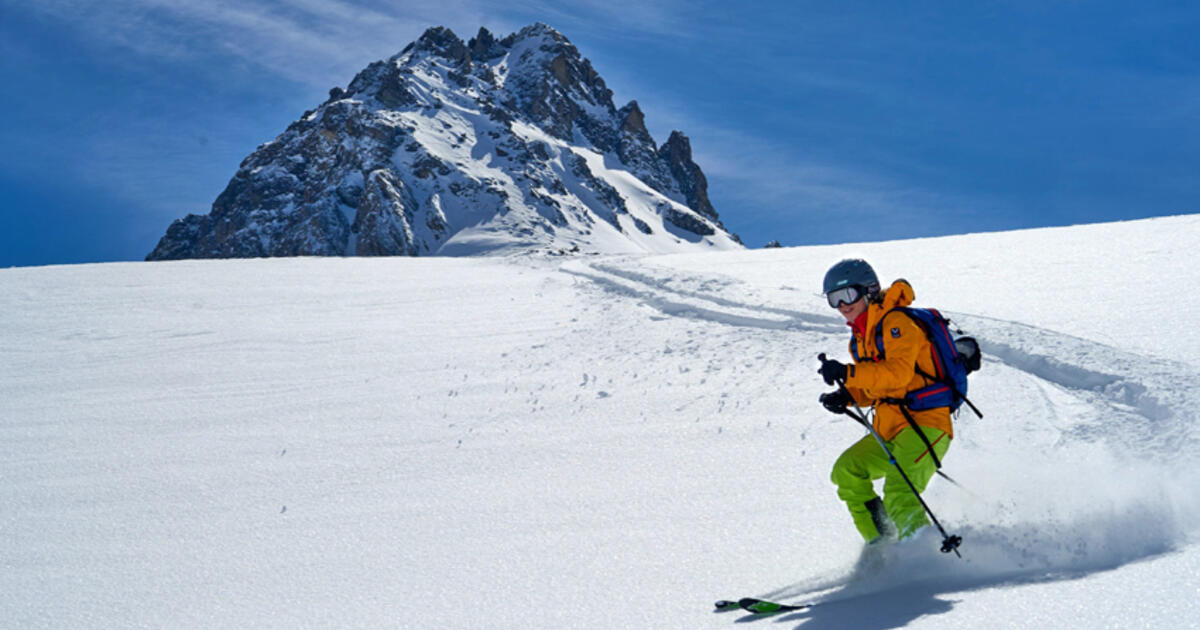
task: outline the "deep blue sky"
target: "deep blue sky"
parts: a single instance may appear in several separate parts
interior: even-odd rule
[[[790,246],[1104,221],[1200,211],[1200,5],[1190,2],[816,2],[468,0],[367,1],[0,0],[0,266],[142,259],[175,217],[207,211],[243,158],[372,62],[396,53],[431,25],[446,25],[467,40],[483,25],[500,37],[538,20],[550,24],[571,39],[613,89],[617,106],[637,99],[659,143],[675,128],[691,137],[696,160],[708,175],[710,195],[726,226],[755,248],[774,238]]]

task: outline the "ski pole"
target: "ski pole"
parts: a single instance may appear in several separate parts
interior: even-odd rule
[[[962,490],[972,497],[977,497],[977,495],[947,474],[938,468],[935,473],[953,485]],[[846,410],[845,414],[853,418],[869,430],[873,429],[864,414],[860,416]],[[859,407],[856,404],[856,409]],[[861,414],[861,409],[858,410]]]
[[[960,490],[969,494],[973,497],[976,495],[961,484],[951,476],[943,472],[940,467],[933,472],[938,476],[943,479],[948,481]],[[852,414],[848,408],[845,414],[858,421],[858,424],[868,427],[870,427],[869,423],[866,419],[866,414],[859,416]],[[925,444],[929,444],[930,449],[934,448],[934,445],[930,444],[929,440],[925,440]],[[916,421],[913,425],[913,430],[916,430]],[[934,464],[938,463],[935,457]],[[857,403],[854,408],[858,409]],[[861,408],[858,412],[862,412]]]
[[[866,419],[865,415],[856,403],[853,403],[859,415],[847,413],[865,427],[877,441],[887,456],[890,462],[899,473],[943,537],[941,552],[946,553],[952,551],[961,559],[958,549],[962,542],[961,536],[948,534],[918,491],[915,486],[899,464],[881,436]],[[838,381],[839,386],[845,391],[844,383]]]
[[[836,381],[841,391],[848,397],[858,413],[854,414],[846,413],[864,426],[877,441],[887,456],[890,462],[897,470],[943,537],[942,552],[948,554],[951,550],[961,559],[958,549],[962,542],[961,536],[948,534],[942,526],[914,485],[897,461],[885,442],[879,434],[867,420],[866,416],[846,387],[843,379],[837,379]],[[826,356],[822,353],[819,357],[822,361],[826,361]]]

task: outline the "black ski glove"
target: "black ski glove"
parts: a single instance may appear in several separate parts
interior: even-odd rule
[[[847,376],[847,366],[835,360],[826,359],[823,354],[819,358],[822,363],[819,373],[820,373],[827,385],[833,385],[839,381],[844,382]]]
[[[836,414],[843,414],[847,412],[847,406],[854,401],[843,388],[835,391],[822,394],[819,399],[822,405],[830,412]]]

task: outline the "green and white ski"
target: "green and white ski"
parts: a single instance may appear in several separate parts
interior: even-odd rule
[[[719,600],[714,604],[717,612],[741,609],[756,614],[772,614],[784,612],[802,610],[812,607],[813,604],[787,604],[754,598],[743,598],[737,601],[727,600]]]

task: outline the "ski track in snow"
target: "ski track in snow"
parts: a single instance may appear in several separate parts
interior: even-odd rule
[[[833,318],[763,305],[752,305],[725,298],[706,290],[729,284],[716,279],[697,277],[684,278],[681,283],[698,285],[689,289],[672,286],[672,279],[657,279],[634,270],[623,269],[614,264],[584,264],[566,263],[561,271],[587,279],[614,293],[637,299],[671,317],[688,317],[722,324],[772,330],[801,330],[830,334],[844,332],[844,325]]]
[[[1005,368],[1026,374],[1050,417],[1021,431],[1050,433],[1050,456],[1065,454],[1081,467],[1072,478],[1062,480],[1060,468],[1030,466],[1023,480],[967,490],[973,500],[958,513],[943,508],[942,523],[965,538],[962,562],[950,562],[927,549],[941,543],[932,527],[925,531],[935,539],[922,546],[908,540],[894,545],[873,562],[860,562],[849,570],[835,570],[761,595],[776,601],[827,602],[824,606],[785,615],[781,619],[815,619],[840,606],[856,606],[849,600],[885,591],[908,591],[932,601],[936,594],[1009,583],[1034,582],[1077,577],[1172,552],[1193,539],[1200,504],[1193,495],[1194,478],[1176,472],[1200,451],[1193,419],[1187,412],[1200,402],[1200,372],[1190,365],[1134,354],[1113,347],[1018,322],[947,312],[954,325],[979,339],[986,361],[973,382]],[[662,276],[646,273],[656,268],[635,259],[612,259],[599,262],[574,261],[563,264],[561,271],[592,282],[598,289],[640,302],[667,317],[689,318],[729,326],[827,336],[830,348],[845,348],[846,330],[842,319],[746,300],[746,289],[737,279],[683,273],[662,268]],[[958,432],[968,435],[987,432],[991,423],[1012,423],[1005,410],[980,404],[985,417],[979,420],[966,409],[957,417]],[[988,465],[1012,467],[1011,453],[1001,458],[985,452],[978,459]],[[952,453],[946,468],[954,477],[977,477],[953,472],[969,464]],[[978,448],[986,438],[961,436],[959,441]],[[927,493],[941,498],[955,491],[942,486]],[[885,619],[890,625],[904,619],[891,610]],[[1087,493],[1088,484],[1108,485],[1100,492]],[[930,608],[917,606],[914,615],[927,614]],[[1046,485],[1061,487],[1059,491],[1046,491]]]
[[[1092,402],[1104,404],[1133,422],[1133,429],[1161,432],[1163,444],[1152,445],[1175,449],[1194,443],[1193,422],[1174,421],[1173,407],[1183,409],[1197,401],[1191,392],[1200,392],[1200,373],[1189,365],[1140,356],[1094,342],[1017,322],[946,312],[954,324],[979,339],[987,364],[1000,363],[1067,389]],[[733,280],[695,276],[656,278],[644,273],[645,266],[627,270],[614,263],[565,263],[561,271],[590,280],[608,291],[641,301],[669,317],[688,317],[727,325],[774,330],[802,331],[833,335],[838,345],[844,345],[846,327],[841,319],[761,304],[751,304],[721,295],[718,291],[738,284]],[[1063,356],[1077,358],[1077,363],[1063,360]]]

